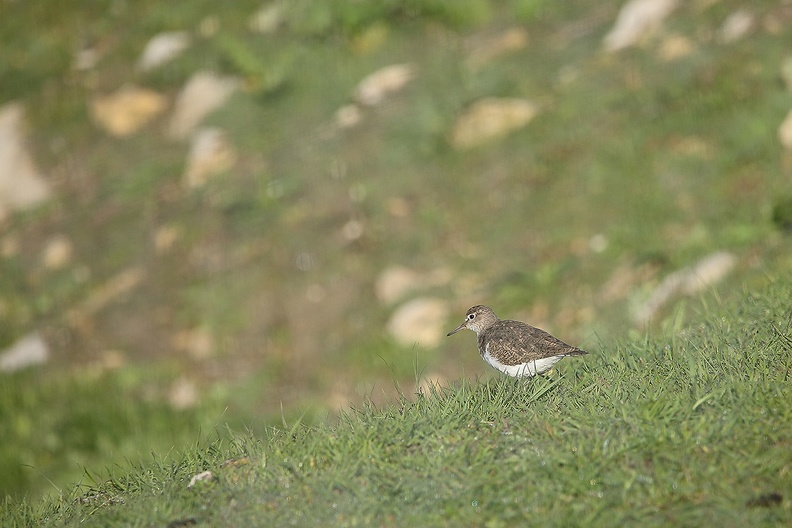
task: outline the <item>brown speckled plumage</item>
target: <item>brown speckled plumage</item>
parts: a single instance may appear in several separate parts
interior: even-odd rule
[[[449,336],[465,327],[477,333],[479,353],[490,365],[504,373],[514,376],[531,376],[548,370],[552,365],[563,357],[585,355],[587,352],[564,342],[556,338],[545,331],[522,322],[510,320],[500,320],[488,306],[478,305],[467,310],[464,322],[454,330],[448,333]]]

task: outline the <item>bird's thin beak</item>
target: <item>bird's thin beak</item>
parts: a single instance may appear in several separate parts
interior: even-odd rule
[[[462,323],[456,328],[447,334],[447,336],[450,336],[463,329],[464,327],[465,329],[465,323]]]

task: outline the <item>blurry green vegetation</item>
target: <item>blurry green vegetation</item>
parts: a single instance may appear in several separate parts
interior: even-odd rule
[[[52,373],[45,379],[27,372],[4,376],[0,389],[0,420],[4,425],[0,434],[0,492],[21,498],[27,490],[45,490],[54,495],[63,493],[61,486],[83,481],[88,468],[109,469],[119,464],[138,463],[150,459],[152,453],[166,454],[187,444],[213,429],[223,409],[214,404],[200,410],[176,411],[164,403],[166,395],[156,394],[158,381],[142,370],[129,368],[108,375],[95,368],[81,372],[79,376]]]
[[[704,354],[668,373],[681,392],[644,373],[663,366],[660,340],[643,343],[628,311],[668,275],[717,250],[735,253],[738,267],[716,290],[724,302],[766,285],[770,276],[787,285],[792,261],[788,225],[790,167],[775,134],[791,100],[777,77],[789,43],[770,23],[783,18],[777,0],[753,3],[758,27],[742,39],[725,45],[714,35],[741,2],[681,3],[659,34],[614,56],[600,52],[602,37],[614,21],[620,2],[523,0],[279,1],[283,20],[270,35],[253,32],[248,19],[262,2],[247,0],[220,9],[216,2],[107,1],[90,3],[62,0],[55,9],[43,2],[4,2],[0,11],[0,101],[20,100],[25,106],[31,149],[55,190],[53,202],[0,223],[3,254],[0,258],[0,347],[37,328],[46,333],[57,353],[48,367],[0,378],[1,409],[0,492],[36,497],[84,479],[83,473],[148,460],[151,451],[159,461],[134,490],[146,490],[175,473],[181,480],[240,451],[259,457],[268,446],[205,447],[219,422],[260,433],[266,424],[300,416],[316,424],[337,406],[391,392],[394,380],[412,388],[415,371],[454,380],[486,371],[470,339],[443,343],[437,351],[398,346],[383,330],[391,313],[372,293],[377,276],[391,264],[421,270],[450,269],[453,279],[430,293],[453,300],[461,315],[472,296],[511,318],[534,313],[555,333],[600,355],[569,369],[582,377],[533,384],[526,397],[504,379],[477,388],[455,381],[443,397],[406,405],[412,418],[393,427],[444,428],[479,422],[456,439],[474,456],[478,449],[466,432],[484,431],[500,440],[501,430],[479,423],[538,405],[538,412],[518,419],[526,431],[555,429],[571,411],[582,428],[557,448],[549,437],[541,441],[545,460],[569,460],[572,444],[588,454],[595,404],[617,417],[616,395],[591,389],[604,378],[631,387],[626,397],[638,397],[640,382],[659,390],[642,409],[628,409],[631,427],[614,429],[625,450],[642,422],[638,412],[662,414],[647,454],[698,455],[678,448],[679,438],[697,431],[714,440],[717,406],[699,423],[689,404],[725,388],[723,404],[713,395],[695,408],[732,404],[728,420],[741,421],[736,409],[769,407],[771,388],[752,399],[744,390],[746,377],[722,355],[723,386],[705,377],[708,394],[695,380],[708,367]],[[168,113],[129,138],[110,138],[90,118],[90,100],[130,83],[157,90],[171,100],[199,68],[240,76],[245,87],[206,121],[227,131],[240,159],[234,169],[192,192],[180,185],[188,145],[165,139]],[[531,124],[503,140],[467,151],[454,151],[447,140],[455,119],[472,101],[491,96],[528,98],[542,109]],[[414,64],[416,78],[377,108],[364,108],[361,124],[347,131],[333,128],[333,117],[365,75],[395,62]],[[616,501],[616,481],[640,487],[651,513],[660,502],[676,512],[695,502],[696,490],[678,502],[668,474],[646,479],[640,461],[604,453],[598,470],[614,466],[603,509]],[[68,314],[124,270],[134,266],[145,272],[140,286],[93,315],[88,329],[75,329]],[[192,45],[176,60],[149,73],[134,70],[139,54],[153,34],[173,30],[190,31]],[[516,24],[527,32],[527,46],[475,64],[471,49]],[[53,234],[63,234],[74,244],[74,257],[63,269],[45,269],[41,250]],[[167,390],[182,374],[195,381],[200,395],[196,408],[177,411],[168,406]],[[716,497],[738,501],[719,459],[705,501],[717,515],[734,513]],[[654,331],[701,317],[700,300],[693,299],[683,317],[670,305],[658,314]],[[208,358],[177,347],[179,335],[197,328],[211,335]],[[346,465],[294,500],[328,501],[331,479],[355,474]],[[108,349],[124,358],[118,372],[82,372]],[[663,61],[659,50],[670,35],[690,40],[689,54]],[[510,477],[487,457],[517,455],[494,450],[481,453],[480,479]],[[178,501],[141,517],[158,522],[188,508]],[[533,506],[545,513],[572,506],[552,501],[549,486]],[[738,358],[768,380],[774,373],[759,350],[756,360]],[[627,333],[647,359],[640,361],[613,344]],[[97,52],[96,66],[79,71],[74,56],[83,49]],[[171,248],[159,252],[154,241],[163,227],[178,233]],[[392,409],[361,414],[365,426],[392,420]],[[342,229],[353,218],[365,228],[359,240],[345,240]],[[779,313],[781,297],[770,295],[774,307],[754,312],[757,321]],[[564,481],[576,498],[588,473]],[[738,462],[746,466],[766,455],[757,448]],[[357,518],[347,491],[340,492],[349,519]],[[347,438],[350,451],[364,442],[353,427]],[[172,466],[164,454],[184,451],[184,463]],[[452,518],[466,519],[461,508],[443,501]],[[604,292],[623,276],[633,277],[608,297]],[[287,451],[286,433],[276,433],[275,447]],[[742,438],[764,431],[766,415]],[[745,510],[745,522],[756,522],[762,511]],[[724,328],[708,339],[737,339]],[[324,301],[305,300],[318,286]],[[597,236],[606,242],[597,252],[589,248]],[[308,460],[309,447],[288,456]],[[181,481],[164,485],[187,495]],[[473,277],[476,290],[459,286]],[[710,347],[703,333],[695,346]]]

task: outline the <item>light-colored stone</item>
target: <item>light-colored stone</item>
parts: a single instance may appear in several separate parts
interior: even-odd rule
[[[87,297],[74,309],[70,313],[70,320],[74,317],[78,317],[95,314],[112,302],[129,293],[142,283],[145,276],[143,269],[139,267],[130,267],[118,273],[91,291]]]
[[[444,334],[444,326],[447,321],[449,312],[448,304],[444,300],[433,298],[418,298],[407,302],[397,308],[388,324],[388,330],[394,339],[400,344],[407,347],[416,345],[428,348],[433,348],[437,346]]]
[[[158,254],[163,254],[170,250],[182,234],[181,230],[178,226],[170,225],[163,225],[157,229],[154,235],[154,245],[155,249]]]
[[[428,272],[418,272],[403,266],[396,265],[386,268],[378,277],[375,284],[376,297],[385,305],[391,305],[404,298],[409,294],[425,289],[449,284],[454,277],[450,269],[442,267]]]
[[[376,50],[380,49],[387,40],[390,30],[388,25],[382,21],[369,24],[366,28],[361,31],[356,33],[349,41],[349,47],[355,54],[364,55],[371,54]]]
[[[608,238],[602,233],[599,233],[592,236],[588,241],[588,249],[595,253],[601,253],[607,249],[609,242]]]
[[[363,223],[357,219],[350,219],[342,228],[342,234],[344,238],[348,242],[353,242],[361,238],[364,233],[365,228]]]
[[[409,202],[404,198],[400,196],[396,196],[388,199],[387,204],[387,208],[390,215],[396,218],[405,218],[409,216],[411,212],[411,207]]]
[[[95,46],[89,46],[77,51],[74,56],[73,65],[74,69],[80,71],[87,71],[93,69],[99,61],[101,55]]]
[[[315,304],[321,303],[327,296],[327,291],[325,287],[318,283],[314,283],[309,285],[306,289],[306,299]]]
[[[137,68],[141,71],[148,71],[160,66],[176,58],[188,48],[190,44],[190,36],[188,32],[184,31],[171,31],[157,34],[148,41],[138,61]]]
[[[169,135],[175,139],[184,139],[188,138],[196,126],[209,114],[224,104],[227,100],[240,86],[240,82],[237,78],[220,76],[212,72],[204,71],[198,71],[191,77],[178,95],[174,111],[169,127]]]
[[[217,34],[221,27],[220,20],[218,16],[214,14],[205,17],[201,20],[198,26],[198,33],[203,37],[207,39],[213,37]]]
[[[634,45],[641,41],[645,36],[654,32],[677,6],[677,0],[629,0],[620,10],[613,28],[605,37],[603,44],[606,51],[617,51]]]
[[[126,355],[123,351],[115,349],[110,349],[102,352],[99,361],[101,370],[110,371],[117,370],[127,365],[127,359]]]
[[[355,104],[347,104],[338,109],[335,114],[334,119],[336,126],[342,129],[351,128],[359,124],[362,120],[363,114],[359,106]]]
[[[201,327],[179,331],[173,336],[172,341],[173,346],[178,350],[188,353],[193,359],[200,360],[204,360],[212,356],[215,347],[213,336],[209,330]]]
[[[778,130],[778,134],[779,140],[781,144],[784,148],[792,150],[792,110],[790,110],[781,124]]]
[[[629,294],[637,285],[649,282],[653,279],[657,272],[658,265],[649,262],[636,266],[627,263],[623,263],[615,268],[600,290],[599,296],[602,301],[610,302],[626,298]]]
[[[682,35],[674,34],[663,39],[658,51],[659,58],[665,62],[669,62],[681,59],[691,54],[694,49],[694,44],[690,39]]]
[[[190,150],[188,155],[184,177],[184,183],[187,188],[192,189],[201,187],[207,183],[211,177],[227,171],[233,167],[237,158],[236,150],[230,143],[225,132],[220,129],[212,127],[203,127],[194,133],[191,142]]]
[[[94,120],[99,126],[111,134],[120,137],[127,136],[137,131],[165,110],[167,103],[166,98],[155,91],[131,85],[127,85],[111,94],[96,97],[91,102],[91,113]]]
[[[416,389],[416,392],[426,395],[431,395],[435,393],[442,393],[443,387],[448,385],[449,381],[447,377],[441,373],[431,373],[427,374],[421,378]]]
[[[414,66],[410,64],[397,64],[382,68],[365,77],[357,86],[354,93],[354,99],[362,105],[373,106],[380,104],[387,96],[400,90],[411,80],[414,78],[415,70]]]
[[[534,118],[538,111],[537,105],[524,99],[502,98],[486,98],[475,103],[462,114],[455,122],[451,136],[451,144],[458,149],[470,148],[486,143],[523,127]]]
[[[48,361],[50,354],[49,346],[42,336],[37,332],[33,332],[20,339],[0,353],[0,372],[14,372],[32,366],[45,363]]]
[[[689,136],[680,136],[671,138],[668,145],[672,152],[679,155],[695,157],[703,159],[713,159],[717,153],[717,149],[708,138],[693,135]]]
[[[718,282],[727,276],[736,264],[737,260],[733,254],[725,251],[721,251],[708,255],[691,267],[684,268],[665,277],[644,302],[640,303],[632,312],[633,318],[637,323],[644,324],[649,323],[654,316],[671,298],[680,293],[687,295],[693,295]]]
[[[171,406],[177,410],[185,410],[193,407],[198,403],[199,397],[199,392],[194,382],[185,377],[181,377],[174,382],[169,390],[168,399]]]
[[[65,266],[71,260],[73,252],[73,247],[71,241],[64,235],[58,235],[51,238],[46,244],[42,253],[42,262],[45,268],[52,270],[59,269]]]
[[[733,13],[725,20],[718,33],[718,38],[720,42],[729,43],[739,40],[750,32],[754,27],[756,22],[755,17],[752,13],[744,9],[739,9]]]
[[[377,279],[375,285],[375,291],[376,295],[381,302],[386,305],[390,305],[402,298],[415,289],[418,283],[418,273],[410,269],[403,266],[391,266],[384,270]]]
[[[205,481],[210,481],[214,479],[212,472],[207,470],[197,474],[192,477],[188,485],[188,489],[194,487],[198,482]]]
[[[36,206],[50,197],[51,191],[46,181],[42,176],[26,146],[23,133],[24,125],[24,109],[20,103],[12,102],[0,107],[0,220],[11,211],[27,209]]]
[[[472,49],[470,55],[470,63],[474,66],[482,66],[501,56],[518,50],[523,49],[527,46],[529,39],[527,31],[523,28],[519,27],[512,27],[494,36],[477,41],[472,44]]]
[[[262,34],[268,34],[272,33],[284,22],[283,5],[277,2],[273,2],[263,6],[252,15],[248,25],[251,31]]]
[[[736,265],[737,259],[735,255],[727,251],[720,251],[707,256],[695,264],[683,277],[680,289],[683,294],[690,295],[696,294],[710,286],[719,282],[729,274]]]

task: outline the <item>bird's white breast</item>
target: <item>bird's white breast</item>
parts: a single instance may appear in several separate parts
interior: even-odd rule
[[[559,355],[545,358],[515,365],[507,365],[502,363],[489,352],[489,345],[487,345],[485,350],[484,359],[490,366],[503,373],[513,377],[531,377],[544,372],[552,368],[558,362],[565,356]]]

